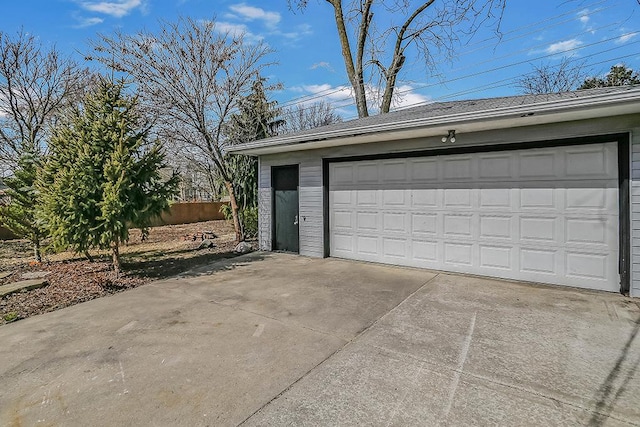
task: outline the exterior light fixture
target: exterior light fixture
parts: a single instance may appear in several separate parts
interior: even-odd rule
[[[456,143],[455,130],[448,130],[448,135],[441,138],[442,143],[446,143],[448,139],[451,143]]]

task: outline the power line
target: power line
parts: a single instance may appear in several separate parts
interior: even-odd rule
[[[293,98],[283,102],[281,106],[285,108],[293,104],[305,103],[314,99],[322,98],[342,91],[351,87],[349,82],[345,82],[335,87],[330,88],[317,92],[311,94]],[[516,33],[524,29],[532,27],[536,25],[555,20],[562,17],[575,14],[575,13],[606,2],[606,0],[601,0],[596,2],[556,15],[544,20],[522,26],[510,31],[504,33],[501,35]],[[546,29],[552,28],[574,20],[570,19],[538,28],[534,31],[525,33],[519,36],[508,39],[500,39],[501,42],[509,42]],[[593,15],[614,7],[614,5],[594,10],[584,14],[584,16],[588,16]],[[475,46],[493,39],[486,39],[466,46]],[[473,50],[461,52],[461,55],[474,52],[483,48],[478,48]],[[596,29],[606,28],[608,26],[617,25],[614,23]],[[578,34],[583,34],[590,31],[586,31]]]

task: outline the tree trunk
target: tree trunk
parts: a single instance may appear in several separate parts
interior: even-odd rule
[[[115,276],[118,277],[120,276],[121,268],[119,250],[119,244],[117,241],[113,243],[112,248],[112,263],[114,270]]]
[[[34,257],[36,261],[36,262],[40,263],[42,261],[41,252],[40,243],[38,239],[36,239],[33,243]]]
[[[93,257],[91,255],[88,250],[85,250],[84,252],[84,256],[86,257],[89,262],[93,263],[94,261]]]
[[[239,211],[237,202],[234,191],[231,182],[225,180],[225,186],[227,189],[230,199],[230,203],[231,207],[234,226],[236,236],[236,240],[238,243],[244,240],[244,236],[241,227],[239,219]]]
[[[331,3],[334,9],[334,17],[338,33],[347,74],[353,88],[359,118],[368,117],[368,110],[366,98],[366,93],[363,76],[362,64],[359,60],[358,66],[358,70],[354,67],[354,63],[344,17],[341,0],[332,0],[328,2]]]

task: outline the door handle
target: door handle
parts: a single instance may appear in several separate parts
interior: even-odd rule
[[[298,215],[296,215],[294,221],[293,225],[298,225],[299,221],[298,219]]]

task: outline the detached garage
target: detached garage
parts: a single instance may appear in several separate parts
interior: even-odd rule
[[[233,148],[235,152],[259,156],[260,245],[263,250],[284,250],[317,257],[335,257],[627,293],[640,297],[640,248],[633,244],[640,235],[640,88],[621,87],[552,94],[437,103],[254,142]]]

